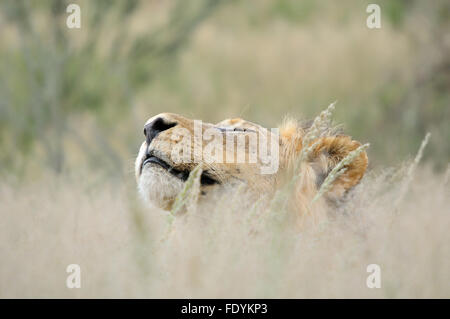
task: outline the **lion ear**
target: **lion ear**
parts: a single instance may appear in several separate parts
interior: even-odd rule
[[[362,144],[357,141],[353,140],[348,136],[334,136],[324,137],[316,140],[317,144],[310,155],[310,162],[316,174],[316,184],[318,189],[335,166],[351,152],[355,150]],[[327,194],[328,198],[333,199],[338,199],[347,191],[359,183],[367,168],[368,162],[367,153],[363,151],[349,164],[345,166],[346,171],[335,180]]]

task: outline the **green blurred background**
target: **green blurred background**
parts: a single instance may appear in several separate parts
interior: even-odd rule
[[[404,1],[398,0],[376,1],[381,7],[381,29],[368,29],[366,7],[371,1],[263,0],[126,1],[122,0],[51,1],[47,0],[1,0],[0,6],[0,175],[27,179],[45,174],[50,170],[59,173],[89,170],[102,177],[131,178],[134,157],[143,138],[142,127],[146,119],[160,112],[173,112],[215,123],[225,118],[240,116],[268,127],[275,127],[287,113],[300,119],[314,117],[331,102],[338,101],[335,117],[336,123],[343,123],[346,132],[363,142],[371,142],[369,153],[372,167],[392,165],[409,158],[416,152],[426,132],[432,132],[432,137],[424,158],[438,170],[446,167],[450,156],[450,1]],[[81,6],[81,29],[68,29],[66,7],[71,2]]]

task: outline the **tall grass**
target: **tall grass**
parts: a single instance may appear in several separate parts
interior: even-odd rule
[[[44,181],[18,186],[3,182],[0,186],[0,209],[3,221],[0,225],[0,297],[266,297],[375,297],[400,298],[449,297],[450,257],[446,244],[450,241],[449,188],[443,186],[444,176],[432,173],[429,168],[418,168],[407,193],[394,212],[393,202],[401,192],[405,169],[397,168],[371,172],[353,192],[345,205],[336,210],[328,223],[297,233],[288,223],[280,224],[266,216],[266,206],[260,205],[252,211],[253,202],[242,193],[231,190],[214,196],[200,207],[174,219],[171,233],[167,234],[166,212],[143,207],[134,196],[134,185],[105,184],[101,187],[90,188],[91,177],[49,176]],[[81,289],[69,289],[65,287],[66,265],[78,263],[82,269]],[[380,289],[366,288],[366,266],[373,263],[381,265],[382,285]]]

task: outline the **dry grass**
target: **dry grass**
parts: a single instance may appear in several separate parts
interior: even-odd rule
[[[450,297],[450,251],[447,246],[450,241],[449,188],[444,176],[437,176],[426,168],[419,168],[409,186],[409,190],[394,212],[393,204],[401,192],[409,168],[405,167],[370,173],[350,195],[347,202],[335,210],[330,222],[299,234],[292,231],[288,224],[265,215],[262,207],[256,207],[239,191],[228,190],[182,218],[177,218],[168,237],[166,215],[161,211],[144,208],[136,198],[133,184],[118,186],[114,184],[96,185],[92,178],[51,177],[19,186],[12,182],[3,182],[0,186],[0,211],[2,218],[0,229],[0,297],[276,297],[385,297],[389,298],[414,297]],[[66,266],[72,263],[80,264],[82,271],[82,289],[66,289]],[[366,266],[373,263],[380,264],[382,272],[382,289],[367,289],[366,284]]]

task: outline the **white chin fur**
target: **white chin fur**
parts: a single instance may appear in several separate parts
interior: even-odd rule
[[[153,205],[165,209],[167,208],[182,189],[184,182],[173,176],[161,167],[151,164],[149,164],[144,167],[138,183],[138,189],[141,196],[147,204]]]

